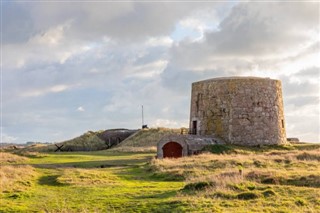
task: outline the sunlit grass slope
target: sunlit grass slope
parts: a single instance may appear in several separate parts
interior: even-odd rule
[[[204,154],[196,156],[177,159],[153,159],[150,164],[150,169],[159,176],[163,177],[167,176],[177,180],[184,180],[186,184],[177,196],[182,200],[189,200],[191,206],[207,205],[203,208],[205,212],[215,211],[228,212],[320,212],[320,144],[297,144],[293,146],[269,146],[258,148],[253,148],[234,146],[217,146],[207,147],[207,149],[219,154]]]
[[[116,147],[114,148],[115,150],[124,151],[134,152],[139,151],[156,151],[156,146],[159,140],[163,137],[167,135],[174,134],[180,134],[181,130],[181,129],[159,128],[151,128],[149,129],[144,129],[139,131],[133,135],[126,139]]]
[[[295,212],[308,212],[313,213],[320,212],[320,144],[297,144],[290,146],[277,146],[254,148],[234,146],[218,146],[206,147],[211,153],[177,159],[154,159],[155,153],[132,153],[109,150],[90,152],[30,153],[25,158],[7,153],[2,153],[0,175],[1,181],[0,212],[131,212]]]
[[[72,139],[57,143],[59,146],[63,145],[62,149],[65,151],[78,151],[80,150],[85,151],[89,151],[102,150],[107,148],[105,141],[104,141],[98,136],[102,131],[89,131],[79,136]],[[19,153],[28,152],[52,152],[56,150],[58,148],[53,144],[46,145],[42,144],[37,144],[26,147],[20,150],[15,151]]]
[[[56,153],[41,154],[39,158],[34,155],[23,162],[19,161],[19,165],[13,162],[2,162],[2,165],[15,167],[16,171],[20,171],[21,166],[30,168],[36,175],[29,178],[30,184],[27,188],[20,188],[23,184],[20,178],[16,177],[15,185],[11,185],[11,190],[6,190],[1,192],[1,199],[0,212],[140,212],[148,212],[152,210],[156,211],[161,206],[162,211],[168,211],[175,207],[180,208],[177,204],[171,205],[176,192],[183,187],[183,182],[177,181],[172,181],[168,182],[161,179],[152,177],[152,173],[147,172],[145,166],[153,157],[155,153],[115,153],[107,151],[92,152]],[[1,184],[5,181],[1,175]],[[13,158],[19,158],[19,156],[13,156]]]

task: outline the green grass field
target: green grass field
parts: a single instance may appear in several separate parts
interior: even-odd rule
[[[4,152],[0,153],[1,166],[0,173],[1,183],[0,212],[168,212],[308,212],[312,213],[320,211],[320,145],[296,145],[291,147],[254,149],[234,147],[229,148],[213,147],[207,149],[216,154],[204,154],[196,156],[177,159],[168,159],[162,160],[154,159],[155,153],[125,153],[112,151],[43,153],[25,153],[24,157]],[[241,169],[242,175],[238,174]]]
[[[3,162],[2,166],[9,166],[14,168],[10,172],[17,172],[22,169],[22,165],[27,165],[29,172],[33,175],[26,175],[24,179],[20,179],[9,187],[2,191],[0,211],[3,212],[134,212],[165,211],[179,206],[175,204],[175,193],[184,186],[182,181],[164,181],[158,178],[154,178],[146,171],[145,166],[148,161],[156,154],[152,153],[113,153],[109,151],[99,151],[97,152],[59,153],[49,154],[42,154],[38,157],[34,156],[31,158],[20,160],[16,162]],[[7,155],[7,153],[1,153],[1,155]],[[2,185],[7,184],[2,181]]]

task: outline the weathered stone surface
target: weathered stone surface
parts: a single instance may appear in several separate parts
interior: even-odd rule
[[[246,77],[232,77],[230,78],[216,78],[198,82],[192,84],[191,110],[190,115],[190,130],[199,135],[214,135],[221,138],[228,143],[232,144],[249,145],[272,144],[282,144],[287,143],[285,130],[281,81],[268,78]]]

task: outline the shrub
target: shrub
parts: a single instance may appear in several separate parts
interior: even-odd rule
[[[272,189],[268,189],[262,192],[262,193],[264,197],[268,197],[276,195],[276,194]]]
[[[297,198],[295,202],[296,205],[299,206],[304,206],[308,203],[306,201],[300,198]]]
[[[251,191],[257,188],[255,184],[250,182],[240,182],[242,183],[234,184],[230,184],[229,187],[234,190],[243,191],[251,190],[249,191]]]
[[[151,176],[152,178],[165,181],[181,181],[185,180],[185,177],[183,175],[176,172],[154,172]]]
[[[190,183],[184,186],[183,190],[203,190],[203,189],[216,185],[212,182],[197,182],[193,183]]]
[[[245,200],[255,199],[259,198],[259,195],[253,192],[242,192],[244,193],[239,193],[236,197],[238,198],[236,199]]]
[[[232,199],[236,197],[232,194],[223,192],[217,192],[215,193],[214,193],[212,197],[217,198]]]
[[[247,179],[252,180],[259,180],[263,179],[268,178],[273,175],[271,174],[273,173],[268,172],[256,171],[252,171],[250,172],[246,175],[246,177]]]
[[[253,183],[252,185],[248,185],[247,188],[251,191],[255,189],[256,187]]]
[[[208,151],[215,154],[222,154],[229,153],[233,153],[236,151],[230,146],[226,145],[222,145],[216,144],[218,145],[209,145],[204,147],[203,150],[204,151]]]
[[[297,158],[299,160],[311,160],[320,161],[320,155],[318,154],[316,154],[304,152],[304,153],[297,155],[296,159]]]
[[[262,178],[261,183],[268,184],[279,184],[279,182],[278,178],[274,177],[268,177],[263,179]]]
[[[253,163],[256,167],[266,167],[265,163],[262,162],[258,160],[254,160]]]
[[[284,181],[285,184],[299,186],[316,187],[320,187],[320,176],[316,175],[311,175],[307,176],[295,177]]]

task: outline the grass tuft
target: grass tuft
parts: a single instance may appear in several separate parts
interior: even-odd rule
[[[236,153],[235,148],[233,146],[229,145],[223,145],[218,144],[214,145],[209,145],[204,147],[202,151],[207,151],[214,154],[227,154]]]
[[[268,189],[262,192],[262,193],[264,197],[266,197],[275,196],[276,195],[276,191],[275,193],[272,189]]]
[[[213,182],[197,182],[193,183],[190,183],[185,185],[183,189],[184,190],[202,190],[206,188],[214,186],[216,184]]]
[[[297,159],[299,160],[314,161],[312,160],[316,161],[320,161],[320,152],[316,152],[312,153],[314,152],[310,153],[304,152],[303,153],[296,156]]]
[[[297,198],[295,201],[295,204],[298,206],[303,206],[307,205],[307,201],[301,198]]]
[[[235,197],[238,199],[243,200],[247,200],[256,199],[260,197],[259,194],[258,194],[254,192],[242,192],[244,193],[240,193]]]

